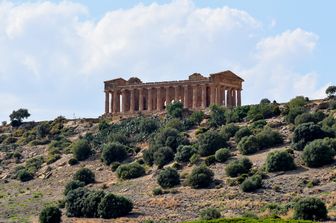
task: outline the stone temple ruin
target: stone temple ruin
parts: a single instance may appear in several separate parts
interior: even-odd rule
[[[105,115],[113,115],[141,113],[153,113],[162,111],[170,102],[179,101],[183,103],[184,107],[193,110],[199,110],[204,109],[213,104],[222,105],[228,107],[241,106],[241,95],[243,79],[230,71],[225,71],[211,74],[207,78],[198,73],[195,73],[189,76],[188,80],[173,81],[153,82],[143,83],[138,77],[132,77],[127,81],[122,78],[115,79],[104,82],[105,102]]]

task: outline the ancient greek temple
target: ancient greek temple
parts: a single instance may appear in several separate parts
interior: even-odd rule
[[[185,108],[193,110],[199,110],[204,109],[214,104],[230,107],[241,106],[241,95],[243,79],[230,71],[226,71],[217,73],[211,74],[207,78],[196,72],[189,76],[188,80],[143,83],[139,78],[133,77],[127,81],[122,78],[115,79],[104,82],[105,86],[105,115],[143,113],[151,113],[163,111],[167,105],[173,102],[178,101],[182,102]]]

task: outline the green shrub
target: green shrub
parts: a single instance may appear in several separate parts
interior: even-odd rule
[[[90,156],[92,152],[91,151],[91,147],[89,143],[85,140],[83,139],[81,139],[72,144],[72,151],[75,158],[80,161],[85,160]]]
[[[327,144],[325,140],[319,139],[311,142],[307,145],[305,146],[302,157],[305,163],[308,167],[320,167],[324,165],[329,164],[333,162],[333,158],[335,155],[335,151],[331,146]]]
[[[280,145],[283,143],[283,139],[280,133],[276,131],[274,131],[268,128],[265,129],[257,134],[256,137],[258,144],[260,149],[264,149]]]
[[[66,213],[68,217],[85,217],[90,218],[94,217],[109,218],[115,218],[127,215],[133,208],[133,205],[131,201],[123,197],[117,196],[110,193],[106,193],[103,191],[90,191],[85,188],[76,188],[78,189],[71,190],[67,193],[65,201]]]
[[[181,118],[183,113],[183,103],[182,103],[178,101],[176,102],[175,102],[168,104],[166,108],[167,112],[168,115],[175,118]]]
[[[336,86],[334,85],[332,85],[328,87],[325,92],[328,96],[328,98],[335,98],[336,96]]]
[[[222,149],[217,150],[215,154],[215,158],[217,161],[222,163],[228,160],[229,157],[231,156],[230,151],[230,150],[226,148],[222,148]]]
[[[264,119],[260,119],[262,120],[255,121],[251,124],[250,128],[255,131],[261,129],[268,124],[267,123]]]
[[[87,193],[82,202],[83,203],[82,208],[82,217],[89,218],[95,218],[100,217],[99,212],[98,210],[99,206],[104,198],[106,196],[104,191],[91,191]]]
[[[69,165],[72,166],[77,164],[80,162],[75,158],[70,158],[68,162]]]
[[[220,134],[219,133],[219,132],[212,130],[210,130],[202,134],[198,137],[198,153],[202,156],[207,156],[212,155],[219,149],[227,146],[226,138]]]
[[[39,124],[36,128],[36,133],[37,137],[42,138],[46,137],[50,132],[50,126],[48,122],[43,122]]]
[[[73,181],[68,182],[65,187],[64,191],[64,195],[67,195],[68,192],[75,189],[82,187],[86,186],[85,185],[85,183],[81,181],[75,180],[71,180]]]
[[[34,178],[33,174],[32,174],[28,171],[25,169],[20,170],[18,171],[16,176],[18,180],[19,179],[22,182],[26,182],[32,180]]]
[[[208,220],[219,219],[221,216],[221,214],[219,210],[215,208],[209,208],[202,210],[200,213],[200,219],[203,220]]]
[[[158,184],[163,188],[171,188],[180,184],[180,177],[178,173],[175,169],[169,167],[160,171],[160,172],[157,179]]]
[[[187,145],[182,145],[177,148],[177,153],[175,155],[175,160],[179,162],[189,162],[190,159],[193,154],[197,153],[197,151],[193,146]]]
[[[254,175],[254,176],[246,178],[242,183],[240,186],[241,190],[244,192],[252,192],[256,190],[257,189],[261,188],[262,184],[262,179],[260,175]]]
[[[246,155],[252,154],[257,152],[259,150],[259,146],[257,138],[255,136],[251,135],[252,136],[247,136],[242,138],[238,144],[238,148],[241,154]]]
[[[164,191],[159,187],[155,188],[154,188],[152,192],[154,196],[160,195],[164,194]]]
[[[135,162],[136,163],[124,164],[120,165],[117,169],[116,171],[118,178],[123,179],[131,179],[140,177],[145,175],[145,171],[144,167],[139,164]]]
[[[227,139],[228,139],[234,136],[239,129],[239,127],[234,124],[230,123],[232,124],[228,124],[224,126],[220,129],[220,134],[221,134]]]
[[[317,123],[321,121],[325,118],[325,114],[323,112],[319,111],[312,113],[305,113],[298,115],[295,119],[294,123],[297,125],[304,123],[312,122],[316,124]]]
[[[74,173],[73,180],[77,180],[82,182],[86,185],[92,183],[96,182],[95,181],[95,175],[90,169],[86,168],[81,168],[83,169],[79,169],[75,174]]]
[[[317,221],[323,220],[327,219],[327,210],[325,205],[323,201],[317,198],[309,197],[305,198],[303,198],[296,202],[294,206],[294,219],[312,220]]]
[[[173,128],[162,128],[155,136],[154,141],[154,145],[157,147],[162,147],[167,146],[171,148],[175,151],[179,145],[185,145],[189,144],[189,143],[186,138],[181,135],[180,134],[178,130]]]
[[[190,160],[189,160],[191,164],[196,164],[200,159],[200,155],[198,154],[193,154],[190,158]]]
[[[211,127],[218,127],[226,123],[225,114],[225,108],[218,105],[212,105],[210,108],[210,115],[209,120],[208,122]]]
[[[104,144],[101,156],[102,161],[107,165],[110,165],[112,162],[119,161],[121,162],[127,158],[127,147],[119,143],[110,143],[105,145]]]
[[[286,116],[286,121],[290,123],[293,123],[294,124],[296,117],[300,115],[305,113],[308,110],[303,107],[293,107],[295,108],[291,108]]]
[[[216,163],[216,160],[215,155],[211,155],[207,157],[206,157],[204,161],[205,165],[208,166],[209,166]]]
[[[116,218],[124,216],[131,212],[133,208],[133,203],[129,200],[126,198],[109,193],[102,199],[98,207],[98,212],[99,216],[105,219]]]
[[[213,178],[214,174],[209,168],[202,166],[193,168],[191,173],[188,177],[188,183],[191,187],[195,189],[204,188],[208,187],[213,181]]]
[[[329,136],[326,132],[323,131],[319,125],[312,123],[305,123],[298,125],[295,129],[293,133],[292,145],[293,149],[298,150],[302,150],[308,142],[312,142],[311,141]]]
[[[270,104],[271,102],[269,99],[265,98],[261,99],[261,100],[259,104]]]
[[[226,167],[225,170],[227,175],[231,177],[236,177],[242,174],[250,173],[249,172],[252,166],[252,164],[250,160],[246,158],[241,158],[243,159],[235,160],[231,161]]]
[[[203,121],[204,117],[204,113],[201,111],[195,111],[186,119],[184,119],[184,124],[186,129],[189,129],[198,125]]]
[[[237,144],[238,144],[243,137],[252,135],[252,133],[250,129],[246,127],[243,127],[239,129],[235,134],[235,140]]]
[[[288,102],[288,106],[290,109],[298,107],[302,107],[306,105],[309,100],[310,99],[303,97],[305,96],[298,96],[292,99]]]
[[[153,155],[154,164],[155,164],[160,168],[174,160],[174,154],[173,150],[169,147],[165,146],[167,147],[162,147],[157,150]]]
[[[166,128],[173,128],[179,131],[185,130],[184,129],[185,127],[181,120],[177,118],[173,118],[169,120],[165,125]]]
[[[117,169],[121,164],[120,162],[114,162],[111,164],[111,168],[112,172],[115,172]]]
[[[159,127],[160,126],[160,122],[158,120],[151,118],[142,118],[139,125],[139,128],[141,132],[145,132],[146,134],[150,134],[156,131]]]
[[[292,170],[296,168],[293,157],[286,151],[274,151],[276,152],[272,152],[267,155],[266,164],[266,171],[271,172],[281,171],[285,171]]]
[[[250,120],[256,121],[258,120],[270,118],[276,116],[277,116],[280,114],[280,110],[278,105],[276,104],[265,103],[261,103],[261,104],[250,106],[250,108],[247,114],[247,119]]]
[[[39,216],[39,222],[42,223],[60,223],[61,221],[61,216],[62,214],[59,208],[57,207],[52,206],[48,206],[44,208],[43,208]]]

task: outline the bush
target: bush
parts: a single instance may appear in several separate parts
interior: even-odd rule
[[[226,125],[221,128],[220,133],[221,134],[227,139],[228,139],[234,136],[239,129],[239,127],[231,123]]]
[[[26,182],[32,180],[34,178],[33,174],[32,174],[28,171],[25,169],[21,169],[23,170],[19,170],[17,173],[17,179],[18,179],[22,182]]]
[[[223,162],[227,161],[230,156],[230,150],[226,148],[222,148],[222,149],[217,150],[215,154],[215,159],[219,162],[223,163]]]
[[[98,207],[98,212],[99,216],[105,219],[115,218],[124,216],[131,212],[133,208],[133,203],[129,200],[123,197],[117,196],[113,194],[109,193],[102,199]]]
[[[116,171],[118,178],[123,179],[131,179],[140,177],[145,175],[145,171],[144,167],[139,164],[135,162],[136,163],[124,164],[120,165],[117,169]]]
[[[297,116],[298,116],[305,113],[308,110],[303,107],[293,107],[295,108],[291,108],[286,116],[286,121],[290,123],[294,123]]]
[[[267,123],[264,119],[262,119],[260,120],[255,121],[251,124],[250,128],[254,131],[261,129],[268,124]]]
[[[81,139],[80,139],[72,145],[72,151],[75,158],[80,161],[85,160],[90,156],[92,152],[91,151],[91,147],[87,140]]]
[[[86,186],[85,185],[85,183],[81,181],[75,180],[71,180],[73,181],[68,182],[65,187],[64,191],[64,195],[67,195],[69,191],[82,187]]]
[[[117,169],[121,164],[120,162],[114,162],[111,164],[111,168],[112,172],[115,172]]]
[[[165,146],[167,147],[162,147],[157,150],[153,155],[154,164],[155,164],[160,168],[174,160],[174,154],[173,150],[169,147]]]
[[[204,161],[205,165],[208,166],[209,166],[216,163],[216,160],[215,155],[211,155],[211,156],[206,157]]]
[[[309,197],[305,198],[303,198],[296,202],[294,206],[294,219],[312,220],[317,221],[323,220],[327,219],[327,210],[325,205],[323,201],[317,198]]]
[[[194,167],[192,171],[188,178],[188,183],[191,187],[195,189],[204,188],[208,187],[213,181],[213,178],[214,174],[211,170],[206,167],[202,166],[198,167]]]
[[[252,135],[252,133],[250,129],[246,127],[243,127],[239,129],[235,134],[235,140],[237,144],[238,144],[243,137]]]
[[[91,217],[114,218],[123,216],[127,214],[132,210],[133,206],[132,202],[125,198],[114,195],[110,193],[106,193],[103,191],[90,191],[85,188],[76,188],[78,189],[71,190],[67,193],[65,201],[67,211],[66,213],[68,217]]]
[[[120,162],[126,159],[127,157],[127,147],[119,143],[110,143],[105,145],[104,144],[101,156],[102,161],[107,165],[109,165],[113,162],[118,161]]]
[[[202,210],[200,213],[200,219],[203,220],[209,220],[218,219],[222,216],[221,215],[218,209],[214,208],[209,208]]]
[[[271,172],[281,171],[285,171],[292,170],[296,168],[293,157],[286,151],[274,151],[276,152],[272,152],[267,155],[266,164],[266,171]]]
[[[280,133],[276,131],[274,131],[268,128],[265,129],[257,134],[256,137],[258,144],[260,149],[264,149],[280,145],[283,143],[283,139]]]
[[[152,192],[154,196],[159,195],[165,194],[164,193],[164,192],[161,188],[157,187],[159,188],[154,188]]]
[[[173,119],[169,119],[165,125],[166,128],[173,128],[179,131],[181,131],[185,129],[185,127],[181,120],[177,118],[171,118]]]
[[[246,158],[242,158],[242,159],[232,161],[226,166],[225,170],[228,176],[232,177],[236,177],[242,174],[250,173],[249,172],[252,166],[252,164],[250,160]]]
[[[211,112],[210,113],[209,121],[208,121],[210,126],[213,127],[218,127],[226,123],[225,114],[225,108],[218,105],[212,105],[210,108]]]
[[[159,185],[163,188],[171,188],[180,184],[180,177],[178,173],[175,169],[168,167],[168,168],[161,170],[158,176],[157,181]]]
[[[297,125],[305,123],[312,122],[316,124],[317,123],[325,118],[325,114],[323,112],[317,111],[319,112],[311,113],[304,113],[297,116],[296,117],[294,122],[296,126]]]
[[[254,175],[254,176],[246,178],[242,183],[240,186],[241,190],[244,192],[251,192],[256,190],[257,189],[261,188],[262,184],[262,179],[260,175]]]
[[[189,162],[190,159],[193,154],[197,153],[197,150],[192,146],[188,145],[184,146],[182,145],[177,148],[177,153],[175,155],[175,160],[179,162]]]
[[[68,162],[69,165],[72,166],[77,164],[80,162],[75,158],[70,158]]]
[[[200,124],[203,120],[204,118],[204,113],[201,111],[194,111],[188,118],[184,120],[184,124],[187,130],[188,129],[189,129]]]
[[[302,107],[307,104],[307,103],[309,100],[309,99],[302,96],[298,96],[294,98],[289,101],[288,104],[289,109],[292,109],[298,107]]]
[[[59,208],[57,207],[52,206],[48,206],[44,208],[43,208],[39,216],[39,222],[42,223],[60,223],[61,221],[61,216],[62,214]]]
[[[172,117],[177,118],[181,118],[183,113],[183,104],[181,102],[177,101],[178,102],[175,102],[168,104],[166,110],[167,108],[167,114]]]
[[[295,129],[293,135],[292,143],[292,147],[296,150],[302,150],[308,142],[310,142],[316,139],[318,139],[323,138],[328,136],[328,134],[322,130],[320,126],[313,123],[305,123],[298,125]]]
[[[308,167],[320,167],[324,165],[329,164],[333,162],[333,158],[335,154],[335,150],[329,145],[328,146],[327,141],[320,139],[316,140],[314,140],[314,141],[305,146],[302,157],[305,163]]]
[[[155,136],[154,143],[156,147],[162,147],[167,146],[171,148],[175,151],[179,145],[188,144],[189,144],[184,137],[180,135],[178,130],[173,128],[162,128]]]
[[[202,156],[207,156],[212,155],[219,149],[227,146],[226,140],[225,137],[224,137],[216,131],[212,130],[210,130],[202,134],[198,137],[198,153]]]
[[[270,118],[276,116],[277,116],[280,114],[280,110],[278,105],[276,104],[265,103],[261,103],[261,104],[251,106],[247,114],[247,119],[250,120],[256,121],[258,120]]]
[[[95,175],[90,169],[86,168],[83,168],[79,170],[74,174],[73,179],[73,180],[77,180],[82,182],[86,185],[92,183],[96,182],[95,181]]]
[[[252,154],[258,151],[259,150],[259,146],[257,138],[255,136],[251,135],[252,136],[247,136],[242,138],[238,144],[238,148],[241,154],[246,155]]]

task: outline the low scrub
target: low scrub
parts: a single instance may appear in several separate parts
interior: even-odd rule
[[[126,159],[127,157],[127,147],[119,143],[110,143],[103,146],[103,148],[101,158],[103,162],[107,165],[109,165],[113,162],[119,161],[120,162]]]
[[[60,209],[57,207],[52,206],[48,206],[44,208],[43,208],[39,216],[39,222],[42,223],[59,223],[61,222],[61,218],[62,214]]]
[[[334,159],[333,158],[335,155],[335,151],[333,147],[332,149],[332,144],[329,144],[327,140],[319,139],[318,140],[314,140],[314,141],[305,146],[302,157],[305,163],[308,167],[320,167],[324,165],[332,163]]]
[[[83,168],[79,170],[74,174],[73,179],[74,180],[80,181],[84,183],[86,185],[91,184],[89,183],[94,183],[95,181],[95,175],[90,169],[86,168]]]
[[[143,166],[136,162],[128,164],[123,164],[118,167],[116,171],[118,178],[123,179],[131,179],[140,177],[145,175],[145,170]]]
[[[168,167],[168,168],[161,170],[158,176],[157,181],[159,185],[163,188],[171,188],[180,184],[180,177],[176,169]]]
[[[311,220],[317,221],[326,220],[327,218],[327,214],[328,212],[326,208],[325,203],[321,200],[317,198],[311,197],[307,197],[299,200],[295,203],[294,208],[294,219]]]
[[[197,189],[202,188],[206,188],[210,186],[210,185],[213,181],[214,173],[208,168],[204,166],[199,166],[201,167],[195,167],[192,171],[188,178],[188,183],[192,188]]]
[[[266,163],[265,168],[266,166],[266,171],[271,172],[281,171],[285,171],[292,170],[296,168],[294,161],[294,158],[286,151],[276,151],[274,152],[270,152],[267,156]]]
[[[200,219],[203,220],[208,220],[219,219],[221,216],[221,214],[219,210],[215,208],[209,208],[202,210],[200,213]]]
[[[72,149],[73,155],[76,159],[80,161],[85,160],[92,154],[91,147],[87,140],[81,139],[74,143],[73,142]]]
[[[198,151],[201,156],[207,156],[212,155],[219,149],[227,146],[226,138],[217,131],[211,130],[208,131],[202,134],[198,137]]]
[[[226,167],[225,170],[227,175],[231,177],[236,177],[242,174],[250,173],[249,172],[252,166],[252,162],[249,159],[245,158],[241,158],[243,159],[235,160],[231,161]]]
[[[252,192],[260,188],[261,188],[262,184],[262,179],[260,175],[256,175],[249,177],[244,180],[240,186],[241,190],[244,192]]]

